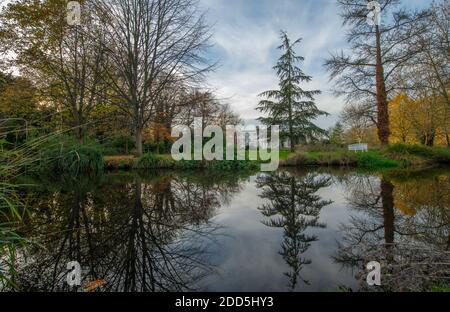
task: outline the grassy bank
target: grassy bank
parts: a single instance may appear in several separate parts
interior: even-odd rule
[[[204,169],[227,171],[255,170],[259,168],[259,163],[255,161],[204,161],[188,160],[176,161],[172,159],[171,155],[160,155],[148,153],[140,157],[136,157],[128,155],[122,156],[108,156],[104,157],[105,169],[120,169],[124,170],[137,169],[177,169],[181,170]]]
[[[302,151],[292,152],[284,150],[280,151],[280,166],[285,167],[316,166],[353,167],[374,169],[383,168],[395,168],[399,169],[410,168],[424,168],[429,166],[450,164],[450,149],[444,148],[433,148],[413,145],[409,146],[397,144],[381,149],[371,150],[368,152],[352,152],[342,149],[336,149],[328,147],[324,148],[313,147]],[[253,169],[259,168],[259,161],[174,161],[169,154],[160,155],[151,153],[148,153],[140,157],[129,155],[104,156],[104,164],[106,169],[121,169],[125,170],[134,169],[215,169],[227,171],[231,171]]]
[[[450,148],[430,147],[415,145],[408,145],[396,144],[387,147],[368,151],[370,152],[350,152],[344,149],[322,148],[313,148],[297,152],[293,154],[288,154],[283,160],[282,156],[280,166],[342,166],[368,168],[420,168],[437,165],[450,165]]]

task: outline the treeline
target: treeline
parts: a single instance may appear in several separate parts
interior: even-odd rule
[[[343,111],[339,122],[330,132],[331,142],[346,143],[364,142],[385,145],[391,143],[423,144],[428,146],[439,145],[450,146],[449,138],[450,94],[450,69],[449,54],[450,50],[448,30],[449,10],[448,2],[442,0],[431,2],[429,7],[420,11],[411,11],[401,6],[401,2],[396,0],[380,0],[380,24],[367,22],[367,0],[347,0],[339,2],[340,13],[347,28],[348,53],[343,51],[333,54],[325,64],[335,85],[336,94],[345,96],[347,104]]]
[[[195,0],[80,0],[82,14],[79,25],[69,25],[67,21],[67,0],[16,0],[3,7],[0,14],[0,49],[3,71],[0,75],[0,113],[3,145],[9,146],[19,144],[32,137],[59,131],[75,136],[80,145],[89,137],[97,139],[109,148],[109,153],[127,153],[132,151],[141,156],[145,151],[166,152],[170,144],[170,129],[175,123],[191,124],[195,116],[204,116],[204,123],[229,124],[238,124],[238,117],[211,92],[202,87],[206,73],[212,70],[215,64],[207,57],[206,52],[210,44],[210,29],[205,20],[204,15]]]

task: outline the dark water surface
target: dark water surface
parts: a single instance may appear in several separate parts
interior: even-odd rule
[[[109,173],[97,178],[61,178],[57,180],[33,180],[34,186],[22,194],[30,209],[20,233],[29,239],[29,245],[18,252],[17,283],[21,290],[70,291],[66,281],[68,262],[77,260],[83,268],[82,278],[84,287],[94,280],[104,285],[97,290],[113,291],[335,291],[341,286],[358,290],[366,261],[396,261],[389,245],[425,247],[439,253],[449,249],[450,197],[450,170],[446,168],[411,175],[373,174],[342,170],[281,170],[271,173],[225,175],[212,172]]]

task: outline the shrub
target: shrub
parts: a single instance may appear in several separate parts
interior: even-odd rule
[[[102,149],[99,145],[93,142],[89,142],[81,145],[72,137],[61,137],[45,142],[40,149],[40,156],[39,169],[41,172],[52,173],[58,173],[65,172],[76,175],[81,172],[98,172],[102,171],[104,166]]]
[[[395,144],[388,147],[386,151],[389,153],[404,155],[418,156],[432,160],[441,163],[450,163],[450,149],[441,147],[431,147],[420,145]]]
[[[304,154],[297,154],[295,155],[290,157],[283,161],[281,161],[281,164],[285,166],[293,166],[308,165],[310,161]]]
[[[105,168],[110,169],[131,169],[135,167],[135,157],[131,155],[122,155],[118,156],[107,156],[104,158],[105,164]]]
[[[138,159],[135,167],[137,168],[146,169],[158,168],[160,159],[161,159],[158,155],[151,153],[147,153],[143,155]]]
[[[143,169],[172,168],[174,167],[174,161],[170,158],[165,157],[165,156],[152,153],[146,153],[138,159],[134,167],[134,168]]]

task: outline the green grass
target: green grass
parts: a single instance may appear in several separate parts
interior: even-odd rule
[[[350,152],[341,148],[333,148],[329,146],[322,148],[319,147],[315,150],[308,146],[301,148],[299,152],[292,154],[284,153],[285,158],[279,157],[283,166],[345,166],[367,168],[371,169],[394,168],[412,168],[410,167],[422,168],[426,166],[444,164],[450,164],[450,149],[443,147],[430,147],[418,145],[412,145],[396,144],[377,150],[371,150],[368,152]]]
[[[450,285],[435,285],[437,286],[433,286],[430,291],[433,292],[441,292],[450,293]]]
[[[355,153],[356,161],[358,167],[365,168],[393,168],[400,167],[401,163],[397,161],[390,159],[383,155],[378,152],[372,151],[361,153]]]
[[[290,157],[296,154],[294,153],[296,152],[292,152],[289,150],[280,150],[279,153],[279,159],[281,160],[285,160]]]
[[[334,152],[316,152],[312,151],[296,154],[287,158],[282,165],[293,166],[343,166],[367,168],[393,168],[402,166],[402,163],[398,161],[390,159],[384,155],[377,151],[361,152],[350,152],[342,150],[338,150]]]

